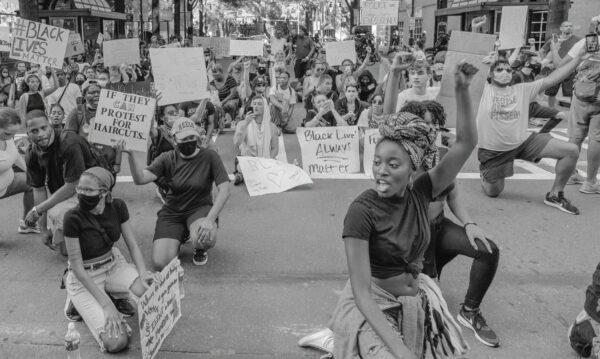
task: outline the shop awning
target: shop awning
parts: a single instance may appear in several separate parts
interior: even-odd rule
[[[42,17],[52,17],[87,16],[97,17],[105,19],[122,20],[127,20],[127,14],[112,11],[106,0],[73,0],[72,5],[73,3],[74,8],[70,9],[40,10],[38,14]]]
[[[459,15],[465,13],[474,12],[495,10],[504,6],[522,6],[527,5],[529,9],[534,11],[545,10],[549,9],[548,3],[539,3],[525,2],[519,3],[495,2],[488,2],[477,0],[478,4],[463,6],[448,7],[448,8],[436,10],[435,15],[438,16]]]

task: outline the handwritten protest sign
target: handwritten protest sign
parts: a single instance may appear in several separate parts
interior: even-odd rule
[[[238,156],[239,165],[243,175],[250,196],[255,196],[273,193],[280,193],[301,185],[313,183],[310,178],[300,167],[273,159],[265,158]]]
[[[341,65],[344,60],[348,59],[356,63],[357,54],[356,56],[355,41],[353,40],[348,41],[334,42],[326,42],[325,45],[326,55],[326,59],[327,63],[331,66]]]
[[[9,57],[13,59],[25,61],[48,66],[55,68],[62,68],[64,58],[69,38],[69,30],[36,22],[31,21],[21,18],[16,18],[13,26],[11,47]]]
[[[504,6],[502,9],[502,17],[500,27],[499,42],[500,40],[500,50],[518,48],[522,47],[525,43],[526,28],[527,24],[528,6]]]
[[[281,51],[284,51],[284,39],[280,39],[272,38],[271,43],[271,53],[274,54],[275,54]]]
[[[140,63],[139,38],[133,38],[131,39],[123,39],[107,41],[103,42],[104,64],[106,66],[120,65],[124,64],[128,65]]]
[[[230,42],[230,38],[216,37],[200,37],[194,36],[193,41],[194,47],[198,47],[209,48],[214,54],[217,59],[229,56]]]
[[[110,90],[102,89],[94,122],[88,138],[90,142],[106,145],[113,146],[120,140],[126,138],[126,149],[141,152],[147,152],[148,137],[156,103],[155,99],[132,94],[123,93]]]
[[[232,56],[264,56],[264,46],[262,40],[230,40],[230,47],[229,54]]]
[[[76,32],[72,31],[69,33],[69,37],[68,44],[66,50],[65,57],[69,57],[77,55],[85,53],[84,52],[84,46],[81,40],[81,39],[80,35]]]
[[[297,134],[299,143],[301,148],[303,168],[312,178],[342,178],[346,175],[360,172],[359,143],[358,126],[346,126],[344,127],[329,127],[307,128],[298,129]]]
[[[482,95],[484,85],[486,82],[489,69],[489,65],[482,63],[483,58],[487,56],[493,50],[495,39],[495,35],[482,34],[469,32],[453,31],[451,37],[449,44],[449,48],[446,55],[442,80],[441,89],[437,99],[444,107],[447,113],[447,119],[446,126],[451,127],[456,127],[456,106],[454,84],[454,72],[457,65],[460,61],[464,60],[478,68],[479,72],[475,75],[471,83],[469,91],[474,109],[476,111]]]
[[[373,178],[372,168],[375,152],[375,148],[378,141],[381,137],[378,129],[366,129],[364,136],[364,144],[363,165],[365,174],[370,178]]]
[[[169,334],[181,316],[180,290],[179,275],[181,271],[179,259],[175,258],[160,272],[160,279],[154,282],[150,287],[142,296],[138,302],[139,323],[140,331],[140,341],[143,359],[151,359],[155,357],[165,339]]]
[[[361,25],[391,25],[396,26],[398,22],[398,11],[399,1],[376,0],[378,1],[365,1],[361,2],[360,7],[361,7],[360,20]]]
[[[207,88],[207,76],[205,60],[202,48],[150,48],[150,55],[155,83],[155,87],[160,91],[162,96],[158,105],[164,105],[189,101],[193,101],[210,97],[210,93]]]
[[[0,25],[0,51],[6,52],[10,51],[11,42],[10,35],[10,29],[9,27],[4,25]]]

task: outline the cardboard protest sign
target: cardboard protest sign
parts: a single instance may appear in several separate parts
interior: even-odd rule
[[[280,39],[272,38],[271,41],[271,53],[274,54],[275,54],[281,51],[284,51],[284,39]]]
[[[525,41],[528,11],[528,6],[504,6],[502,9],[502,15],[500,27],[499,42],[500,40],[500,50],[524,47]]]
[[[456,127],[456,106],[454,84],[454,72],[457,64],[463,60],[477,67],[479,71],[474,77],[471,83],[470,88],[471,101],[475,111],[477,110],[489,70],[489,65],[485,64],[481,61],[493,51],[495,39],[495,35],[482,34],[469,32],[453,31],[451,37],[445,60],[441,88],[437,101],[443,105],[447,114],[447,127]]]
[[[366,129],[364,135],[364,143],[363,164],[364,172],[369,178],[373,178],[372,167],[374,158],[375,150],[376,145],[381,136],[378,129]]]
[[[181,268],[179,259],[175,258],[160,272],[160,279],[154,282],[138,301],[138,310],[140,334],[140,342],[143,359],[153,359],[159,351],[162,344],[181,316],[180,277]]]
[[[313,183],[311,179],[300,167],[273,159],[256,157],[238,156],[239,165],[244,177],[244,181],[248,190],[250,196],[255,196],[273,193],[280,193],[301,185],[309,184]]]
[[[131,39],[123,39],[107,41],[104,41],[103,45],[104,63],[105,66],[111,66],[115,65],[118,66],[123,64],[127,65],[138,64],[140,63],[139,38],[133,38]]]
[[[18,60],[35,63],[41,65],[49,66],[53,68],[62,68],[69,37],[69,30],[40,23],[31,21],[21,18],[16,18],[13,26],[11,47],[9,57],[13,59]]]
[[[230,40],[230,44],[229,55],[234,56],[264,56],[264,45],[262,40]]]
[[[303,168],[311,178],[343,178],[349,174],[355,174],[360,172],[359,139],[358,126],[345,126],[343,127],[329,127],[299,128],[297,131],[298,140],[301,148]]]
[[[69,37],[68,44],[66,50],[65,57],[69,57],[77,55],[85,53],[84,52],[84,46],[81,39],[80,35],[76,32],[72,31],[69,33]]]
[[[198,47],[209,48],[214,54],[217,59],[229,56],[230,40],[229,38],[217,37],[203,37],[193,36],[193,43],[194,47]]]
[[[332,42],[325,42],[326,60],[329,66],[341,65],[344,60],[348,59],[356,63],[357,55],[356,56],[355,40],[348,40],[350,41]]]
[[[147,148],[149,133],[156,104],[156,99],[138,95],[123,93],[105,89],[102,88],[95,119],[88,138],[89,142],[112,146],[122,139],[126,140],[126,149],[141,152],[146,152]]]
[[[155,97],[153,89],[150,81],[138,81],[125,83],[120,82],[116,83],[109,83],[106,85],[106,89],[120,92],[139,95],[149,97]]]
[[[210,93],[207,88],[207,74],[204,56],[202,48],[191,47],[193,48],[150,48],[150,55],[155,83],[155,87],[160,91],[162,96],[159,102],[161,106],[169,104],[197,100],[210,97]]]
[[[396,26],[398,22],[398,11],[399,1],[378,0],[374,1],[370,0],[371,1],[362,1],[360,5],[360,25],[391,25]]]
[[[11,42],[10,35],[10,29],[8,26],[4,25],[0,25],[0,51],[6,52],[10,51]]]

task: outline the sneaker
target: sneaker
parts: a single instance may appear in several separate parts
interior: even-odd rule
[[[64,308],[63,312],[66,319],[71,322],[77,322],[82,321],[82,318],[74,306],[70,298],[67,298]]]
[[[28,226],[25,222],[24,220],[19,220],[18,231],[18,233],[22,234],[26,234],[33,233],[39,234],[42,232],[41,231],[38,224],[36,222],[35,226]]]
[[[298,341],[298,345],[302,347],[307,347],[323,351],[329,353],[333,353],[334,347],[334,334],[328,327],[315,333],[309,335],[302,338]]]
[[[584,179],[578,172],[576,172],[572,175],[571,175],[567,182],[567,185],[582,184],[583,184],[585,180]]]
[[[582,185],[579,190],[579,192],[587,194],[600,194],[600,184],[596,183],[590,183],[586,181],[582,184]]]
[[[116,298],[110,295],[109,296],[109,297],[115,306],[118,311],[125,317],[129,318],[136,314],[135,309],[131,303],[127,298]]]
[[[476,338],[485,345],[495,348],[499,346],[499,341],[496,334],[487,324],[479,308],[472,310],[466,310],[463,304],[457,318],[458,322],[467,328],[472,330]]]
[[[235,172],[234,177],[234,185],[236,185],[236,186],[241,184],[245,181],[244,180],[243,176],[241,172]]]
[[[194,265],[198,266],[202,266],[206,264],[208,259],[207,251],[205,250],[198,249],[194,249],[193,261]]]
[[[548,192],[544,201],[545,204],[556,208],[562,211],[575,215],[579,215],[579,210],[574,206],[570,203],[571,202],[564,197],[564,193],[561,191],[559,191],[557,196],[552,195]]]

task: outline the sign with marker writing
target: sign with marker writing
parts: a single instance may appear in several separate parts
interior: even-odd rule
[[[372,167],[375,153],[375,148],[377,143],[381,137],[380,133],[378,129],[366,129],[364,135],[364,142],[363,165],[365,174],[370,178],[374,178],[373,177]]]
[[[499,50],[519,48],[525,45],[525,40],[528,11],[528,6],[502,6],[502,14],[499,37],[500,45]]]
[[[273,159],[256,157],[238,156],[239,166],[242,172],[246,186],[250,196],[255,196],[273,193],[280,193],[301,185],[309,184],[313,183],[310,177],[300,167]]]
[[[202,48],[193,47],[191,48],[150,48],[150,57],[152,65],[156,89],[161,92],[160,106],[164,105],[189,101],[194,101],[211,97],[207,87],[207,76],[206,65]]]
[[[304,170],[311,178],[344,178],[344,175],[360,173],[359,138],[358,126],[344,126],[342,127],[325,127],[303,128],[297,130],[298,140],[301,148],[302,158],[302,162]]]
[[[147,148],[149,132],[154,113],[156,102],[154,98],[102,89],[101,92],[95,119],[91,128],[88,140],[93,143],[114,146],[120,139],[126,139],[125,149],[142,152],[146,152]]]
[[[53,68],[62,68],[64,58],[69,39],[69,30],[36,22],[31,21],[21,18],[16,18],[13,26],[11,47],[9,57],[13,59],[18,60],[35,63],[41,65],[49,66]]]
[[[138,302],[138,310],[140,334],[140,342],[143,359],[153,359],[159,351],[162,344],[173,328],[181,316],[180,275],[182,271],[179,260],[175,258],[160,273],[160,279],[154,282],[142,296]]]
[[[225,57],[229,56],[230,42],[230,38],[216,37],[200,37],[196,36],[192,38],[194,47],[198,47],[209,48],[214,54],[217,59],[221,59]]]
[[[350,41],[330,42],[325,43],[326,56],[326,60],[330,67],[331,66],[341,65],[344,60],[348,59],[356,63],[356,57],[357,59],[355,44],[355,40],[348,40]]]
[[[398,22],[398,11],[399,1],[375,0],[377,1],[365,1],[361,2],[360,7],[361,12],[360,19],[361,25],[391,25],[396,26]]]
[[[104,63],[105,66],[118,66],[123,64],[127,65],[138,64],[140,63],[139,38],[133,38],[131,39],[123,39],[107,41],[104,41],[103,45]]]
[[[10,32],[10,28],[6,25],[8,24],[0,24],[0,51],[5,52],[11,51],[10,50],[11,45]]]
[[[264,56],[264,46],[262,40],[230,40],[230,50],[229,54],[232,56]]]
[[[84,46],[81,40],[81,39],[80,35],[76,32],[72,31],[69,33],[69,37],[68,44],[66,50],[65,57],[69,57],[77,55],[85,53],[84,52]]]

